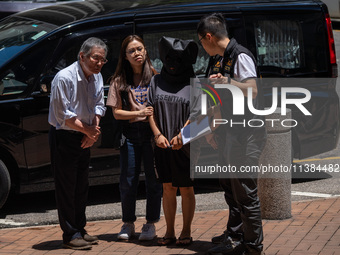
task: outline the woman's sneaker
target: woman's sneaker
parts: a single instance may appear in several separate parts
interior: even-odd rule
[[[142,241],[153,240],[156,236],[156,232],[155,227],[153,223],[145,223],[147,224],[143,224],[142,231],[139,237],[139,240]]]
[[[135,235],[135,228],[134,223],[124,223],[122,227],[121,226],[121,230],[118,235],[118,239],[121,240],[128,240],[133,236]]]

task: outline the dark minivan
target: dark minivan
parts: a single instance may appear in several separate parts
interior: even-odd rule
[[[165,36],[197,40],[196,29],[197,24],[203,15],[217,11],[223,13],[229,28],[229,34],[240,43],[250,49],[256,58],[262,77],[321,77],[326,78],[337,77],[337,67],[331,23],[326,5],[320,1],[312,0],[251,0],[243,1],[229,0],[209,2],[205,0],[193,1],[125,1],[87,1],[70,3],[31,10],[8,17],[0,22],[0,208],[4,203],[10,190],[20,193],[49,190],[54,188],[50,165],[48,138],[49,125],[47,121],[49,102],[50,83],[57,72],[75,61],[81,43],[89,37],[95,36],[103,39],[109,47],[108,62],[102,70],[106,96],[109,88],[109,79],[115,70],[121,43],[124,37],[130,34],[137,34],[143,37],[153,65],[158,70],[162,69],[157,44],[160,37]],[[334,149],[337,145],[339,134],[339,102],[334,83],[312,86],[312,99],[307,107],[312,113],[311,117],[302,121],[293,131],[293,149],[295,158],[304,158]],[[101,122],[102,136],[92,149],[90,184],[95,185],[118,182],[119,170],[119,151],[113,147],[117,132],[117,123],[109,109]],[[203,77],[207,66],[209,57],[201,47],[195,67],[196,74]],[[265,88],[265,94],[270,98],[270,88]],[[293,110],[293,116],[298,113]]]
[[[69,1],[85,1],[83,0],[0,0],[0,19],[2,19],[10,15],[20,12],[42,7],[49,6],[54,4],[58,4]]]

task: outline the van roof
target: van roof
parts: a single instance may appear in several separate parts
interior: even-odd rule
[[[87,1],[67,3],[44,7],[26,11],[14,15],[41,21],[58,26],[61,26],[73,22],[90,18],[103,17],[115,13],[115,15],[133,15],[146,10],[146,9],[156,13],[162,11],[168,11],[176,9],[190,8],[195,9],[199,8],[200,9],[205,6],[211,6],[212,4],[228,6],[231,8],[250,7],[260,4],[274,6],[283,3],[284,6],[291,5],[304,5],[308,6],[317,4],[315,0],[246,0],[242,1],[236,0],[213,0],[213,2],[206,0],[175,0],[171,1],[167,0],[119,0],[115,1],[99,0],[95,1],[91,0]]]

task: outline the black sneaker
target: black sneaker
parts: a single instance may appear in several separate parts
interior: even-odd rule
[[[82,238],[78,237],[80,238],[76,238],[67,243],[63,243],[63,247],[66,248],[76,250],[88,250],[92,248],[92,244],[86,241]]]
[[[224,242],[220,243],[219,245],[212,248],[208,250],[207,254],[210,255],[224,254],[229,255],[227,254],[234,255],[243,255],[245,250],[245,246],[239,241],[232,240],[229,236],[228,238],[226,238]]]

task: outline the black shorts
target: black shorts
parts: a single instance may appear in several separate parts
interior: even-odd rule
[[[172,183],[172,186],[177,187],[189,187],[193,186],[193,181],[190,177],[190,159],[189,155],[182,150],[163,149],[156,146],[155,151],[155,156],[156,170],[158,174],[161,183]]]

